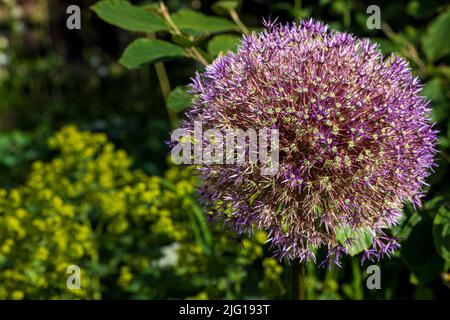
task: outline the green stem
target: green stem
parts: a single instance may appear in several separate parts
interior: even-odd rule
[[[300,0],[295,0],[294,5],[294,12],[296,16],[296,18],[299,17],[302,5],[302,1]]]
[[[354,297],[352,297],[356,300],[361,300],[364,298],[361,271],[360,265],[358,260],[354,259],[352,259],[352,263],[351,261],[352,267],[353,283]]]
[[[298,283],[299,283],[298,288],[298,296],[297,294],[298,300],[305,300],[305,264],[301,263],[299,268]]]
[[[167,106],[168,98],[171,92],[171,87],[169,79],[163,62],[155,62],[154,65],[158,80],[160,85],[161,91],[165,104],[169,120],[172,128],[176,128],[178,123],[178,117],[176,113]],[[155,39],[156,37],[154,33],[151,33],[146,36],[151,39]]]
[[[349,28],[351,24],[351,14],[350,9],[348,4],[347,2],[347,7],[343,15],[343,23],[345,27],[345,28]]]
[[[190,56],[197,61],[204,65],[205,67],[209,65],[209,63],[204,57],[198,50],[196,47],[190,47],[187,51]]]
[[[160,10],[163,17],[169,25],[173,30],[175,34],[179,35],[183,34],[182,33],[176,25],[171,18],[168,10],[163,1],[160,1]]]
[[[93,296],[94,300],[101,300],[102,298],[101,283],[100,276],[97,276],[92,279],[93,283],[93,292],[94,290]],[[91,258],[94,263],[98,264],[99,262],[99,257],[98,252],[97,250],[93,250],[93,252],[91,252]]]
[[[154,64],[154,65],[160,86],[161,90],[165,103],[170,123],[173,128],[176,128],[178,122],[178,118],[176,113],[172,110],[167,107],[167,101],[169,96],[171,92],[171,88],[167,73],[164,65],[162,62],[158,62]]]

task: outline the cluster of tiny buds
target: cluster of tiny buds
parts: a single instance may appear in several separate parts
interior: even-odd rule
[[[328,249],[327,261],[337,262],[359,239],[355,234],[369,233],[373,239],[372,247],[366,249],[363,260],[378,258],[398,248],[398,243],[390,237],[388,229],[397,223],[405,200],[419,206],[424,181],[433,162],[437,132],[430,123],[428,101],[420,96],[421,83],[413,77],[406,61],[398,56],[384,57],[376,45],[346,33],[328,31],[327,26],[314,20],[305,20],[298,25],[267,22],[265,31],[244,36],[237,53],[229,53],[219,58],[193,79],[192,91],[197,97],[182,127],[191,131],[194,121],[201,121],[210,128],[276,128],[279,132],[280,167],[277,174],[271,177],[263,177],[251,164],[235,165],[205,165],[198,168],[203,184],[200,190],[201,198],[218,218],[222,218],[239,232],[248,233],[257,228],[263,228],[270,234],[269,240],[280,257],[304,260],[315,260],[314,252],[320,246]],[[352,232],[341,239],[340,234],[349,228]]]

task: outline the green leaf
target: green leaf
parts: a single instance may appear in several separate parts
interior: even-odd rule
[[[430,61],[434,61],[450,53],[450,10],[448,10],[439,16],[429,24],[424,35],[422,39],[422,47],[427,57]]]
[[[185,52],[183,48],[165,41],[152,39],[141,38],[134,41],[126,48],[119,62],[126,67],[130,69],[137,68],[146,63],[153,63],[163,59],[182,57],[185,56]]]
[[[192,209],[199,225],[203,238],[203,242],[206,250],[209,251],[210,247],[211,248],[213,240],[212,235],[208,227],[207,220],[207,219],[204,213],[197,205],[193,205]]]
[[[233,1],[221,0],[223,1],[218,1],[214,3],[211,7],[212,11],[220,15],[227,15],[230,10],[235,10],[238,8],[239,2],[240,1]]]
[[[188,29],[192,35],[192,32],[201,33],[217,33],[238,30],[234,23],[224,18],[209,16],[203,14],[192,10],[187,9],[183,9],[178,11],[172,15],[172,19],[177,26],[184,31],[184,29]]]
[[[420,221],[414,225],[407,239],[403,244],[400,252],[407,266],[414,274],[420,284],[425,284],[437,278],[444,267],[445,262],[437,253],[433,241],[433,236],[432,231],[433,225],[431,220],[428,215],[422,215]]]
[[[445,100],[446,99],[445,94],[443,91],[440,81],[436,78],[432,78],[431,80],[427,82],[423,89],[421,93],[421,95],[428,97],[430,99],[435,102],[440,102]]]
[[[344,245],[347,249],[350,255],[354,256],[362,252],[371,247],[373,239],[372,234],[368,230],[364,229],[357,229],[359,230],[352,229],[352,227],[348,225],[344,226],[346,227],[342,227],[336,231],[336,238],[340,244]],[[349,238],[353,241],[351,246],[345,241]]]
[[[210,254],[213,240],[213,237],[210,230],[208,226],[207,219],[204,213],[200,207],[196,203],[196,201],[189,196],[185,195],[185,199],[192,203],[192,210],[188,211],[190,221],[191,220],[193,231],[198,243],[202,246],[205,251],[205,253]],[[177,192],[176,187],[173,183],[166,179],[162,178],[161,181],[162,185],[163,185],[173,192]]]
[[[140,32],[148,32],[148,33],[165,30],[168,30],[168,26],[163,19],[155,13],[133,5],[127,1],[121,0],[104,0],[97,3],[91,7],[94,12],[96,12],[99,17],[109,23],[129,31]]]
[[[169,108],[176,112],[180,112],[188,108],[191,104],[193,96],[187,92],[187,88],[184,86],[178,86],[171,92],[168,98],[167,105]]]
[[[437,251],[441,257],[443,257],[446,261],[450,261],[450,211],[445,208],[446,207],[441,207],[438,212],[434,219],[433,226],[433,233],[434,241]]]
[[[388,39],[382,38],[373,38],[374,42],[378,43],[381,50],[385,55],[395,52],[400,51],[402,46],[397,43],[392,41]]]
[[[241,37],[234,35],[217,35],[210,40],[207,45],[208,51],[211,55],[218,55],[221,51],[222,53],[226,53],[229,51],[235,51],[237,47],[241,40]]]
[[[183,47],[190,47],[195,46],[209,36],[207,35],[209,34],[201,33],[197,33],[193,32],[190,34],[184,30],[184,34],[180,34],[180,35],[176,34],[172,35],[171,40],[172,42],[177,44]]]
[[[438,209],[447,201],[446,197],[439,195],[433,198],[425,203],[423,207],[427,210],[433,210],[433,211]]]

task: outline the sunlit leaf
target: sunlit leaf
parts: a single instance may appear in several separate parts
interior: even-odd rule
[[[446,102],[446,97],[441,83],[438,78],[434,78],[426,83],[421,93],[421,95],[426,97],[430,99],[431,101],[432,112],[433,120],[437,122],[447,119],[448,112],[449,110],[449,106]]]
[[[218,55],[221,51],[222,53],[226,53],[229,51],[235,51],[235,50],[240,42],[241,41],[241,37],[234,35],[218,35],[214,37],[208,42],[208,52],[212,55]]]
[[[336,238],[339,242],[341,244],[345,246],[352,257],[362,252],[371,247],[373,239],[372,234],[368,230],[362,229],[354,230],[348,225],[343,228],[338,229],[336,232]],[[347,243],[347,239],[351,239],[352,246]]]
[[[183,48],[168,42],[160,40],[140,38],[134,41],[126,48],[119,62],[126,67],[130,69],[137,68],[146,63],[153,63],[165,59],[181,57],[185,56],[185,52]]]
[[[447,10],[430,23],[425,32],[422,39],[422,47],[427,57],[430,61],[434,61],[450,53],[450,10]]]
[[[177,26],[182,29],[186,29],[200,33],[216,33],[237,30],[233,22],[227,19],[219,17],[209,16],[203,14],[192,10],[187,9],[183,9],[178,11],[172,15],[172,19]]]
[[[171,109],[176,112],[180,112],[188,108],[190,105],[192,101],[192,94],[187,93],[187,88],[184,86],[178,86],[173,90],[169,96],[167,103],[167,106]]]

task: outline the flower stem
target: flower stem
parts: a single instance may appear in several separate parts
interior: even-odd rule
[[[155,70],[160,84],[161,90],[163,96],[167,111],[170,123],[173,128],[176,128],[178,121],[177,114],[172,110],[167,107],[167,101],[169,96],[171,92],[171,88],[167,73],[163,63],[162,62],[158,62],[154,64]]]
[[[168,10],[163,1],[160,1],[160,10],[163,17],[172,29],[175,34],[180,35],[182,34],[178,27],[176,25],[171,18]]]
[[[172,32],[176,35],[180,35],[184,34],[181,31],[171,18],[170,14],[167,7],[166,6],[163,1],[160,1],[160,11],[163,17],[167,23],[171,28]],[[205,66],[209,65],[209,63],[205,58],[198,50],[195,46],[191,46],[193,47],[186,48],[186,51],[190,57],[194,59],[199,62]]]
[[[154,65],[157,77],[160,85],[161,91],[165,104],[169,120],[172,127],[176,128],[178,122],[178,118],[177,113],[167,107],[167,101],[169,96],[171,92],[171,87],[169,79],[163,62],[155,62]],[[146,36],[151,39],[155,39],[156,35],[154,33],[150,33]]]
[[[209,63],[204,57],[197,49],[196,47],[190,47],[188,50],[188,52],[192,58],[193,58],[205,66],[208,66],[209,64]]]

